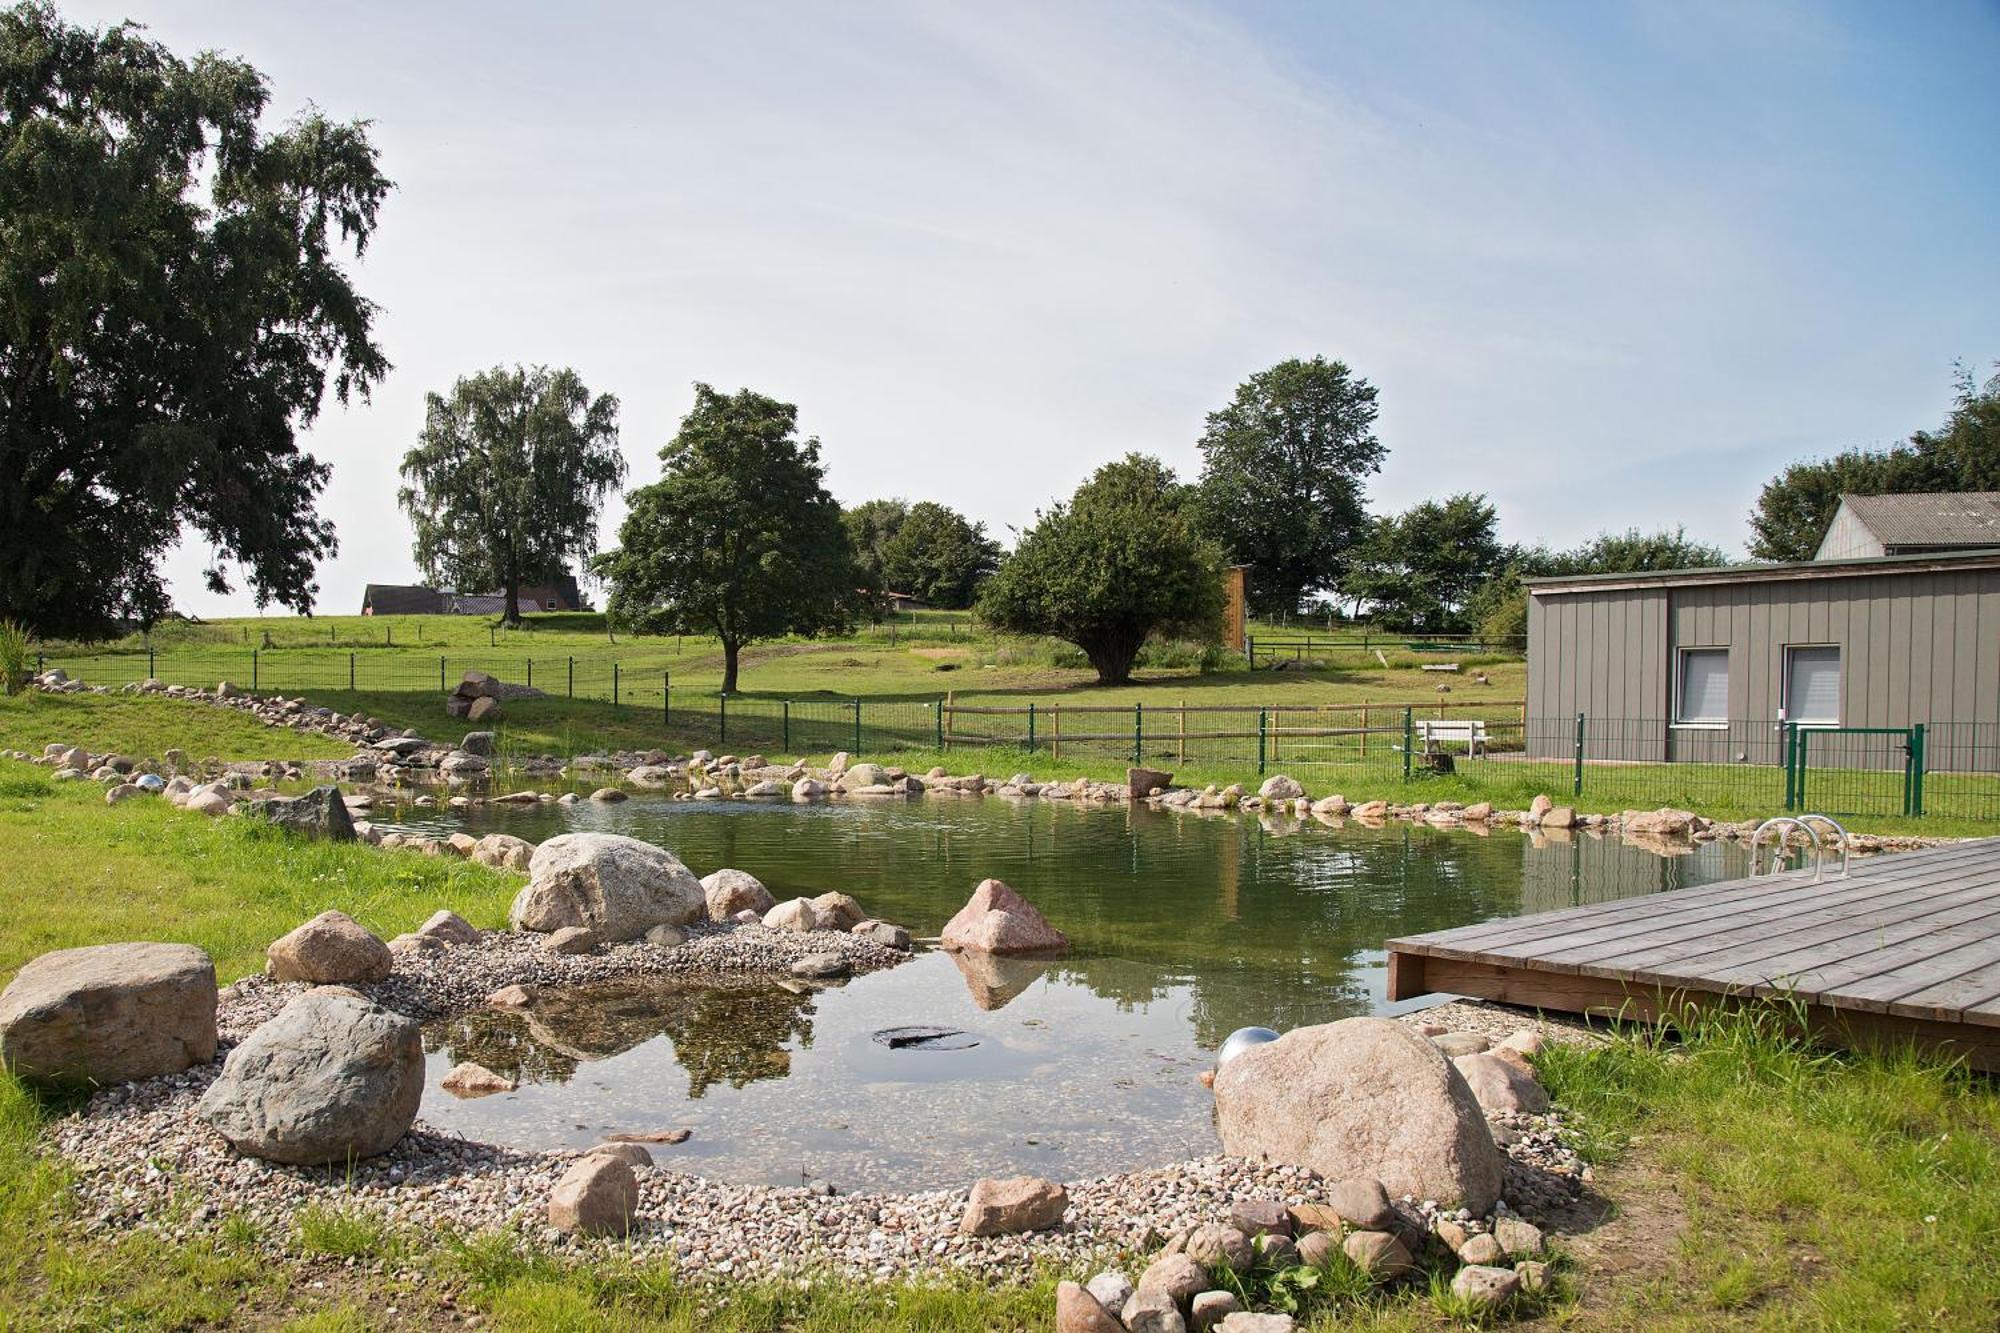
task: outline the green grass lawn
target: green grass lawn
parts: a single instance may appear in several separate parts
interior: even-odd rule
[[[17,749],[39,754],[50,741],[78,745],[95,752],[122,753],[138,758],[159,757],[168,749],[180,749],[196,760],[212,756],[228,759],[306,759],[347,757],[354,748],[318,735],[271,728],[237,710],[143,696],[54,695],[30,691],[17,696],[0,696],[0,749]]]
[[[1567,1243],[1574,1269],[1563,1296],[1530,1326],[1573,1329],[1991,1329],[2000,1312],[2000,1098],[1991,1081],[1893,1056],[1826,1057],[1790,1042],[1767,1017],[1700,1024],[1682,1047],[1636,1035],[1592,1051],[1557,1050],[1543,1066],[1552,1092],[1586,1127],[1589,1154],[1616,1209],[1604,1226]],[[234,1327],[353,1330],[448,1321],[444,1301],[507,1330],[669,1329],[859,1333],[861,1329],[1048,1330],[1054,1272],[1024,1273],[1022,1286],[746,1283],[720,1304],[713,1289],[679,1280],[667,1264],[568,1260],[523,1250],[507,1239],[393,1232],[336,1209],[308,1209],[276,1236],[229,1219],[198,1242],[173,1243],[139,1232],[85,1239],[69,1227],[76,1210],[65,1171],[36,1153],[38,1126],[57,1112],[4,1075],[0,1082],[0,1327],[167,1329]],[[186,940],[211,950],[225,979],[258,968],[264,943],[317,911],[338,906],[387,935],[446,905],[483,925],[499,924],[519,877],[406,853],[298,843],[264,825],[191,816],[154,800],[104,807],[94,788],[53,784],[40,768],[0,762],[0,977],[45,948],[126,939]],[[1448,1304],[1413,1288],[1366,1302],[1334,1301],[1309,1312],[1307,1331],[1457,1328]]]

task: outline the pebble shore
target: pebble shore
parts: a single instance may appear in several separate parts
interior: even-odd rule
[[[956,1272],[1001,1278],[1038,1259],[1073,1265],[1158,1244],[1249,1199],[1294,1203],[1318,1198],[1318,1182],[1309,1170],[1217,1156],[1068,1184],[1070,1209],[1059,1231],[975,1239],[958,1233],[965,1190],[894,1193],[734,1184],[673,1171],[669,1148],[655,1148],[662,1164],[639,1170],[641,1200],[631,1236],[613,1242],[565,1236],[546,1225],[548,1195],[579,1152],[523,1152],[439,1134],[422,1121],[388,1153],[344,1169],[289,1168],[238,1154],[195,1115],[195,1103],[219,1070],[219,1062],[180,1074],[107,1089],[50,1129],[51,1146],[74,1166],[78,1225],[98,1233],[142,1229],[181,1239],[238,1218],[275,1250],[289,1242],[300,1210],[313,1206],[362,1214],[424,1234],[506,1231],[528,1246],[572,1253],[616,1245],[641,1256],[670,1255],[681,1270],[721,1277],[835,1274],[876,1280]],[[526,937],[501,933],[421,958],[400,957],[389,981],[361,988],[392,1007],[426,1020],[465,1011],[502,986],[555,987],[641,975],[712,976],[780,973],[805,953],[839,951],[858,972],[893,964],[907,956],[851,935],[713,927],[671,950],[633,942],[577,957],[551,954]],[[1508,1152],[1507,1202],[1530,1219],[1555,1217],[1582,1192],[1588,1174],[1571,1150],[1559,1112],[1544,1116],[1495,1118],[1496,1137]],[[225,989],[218,1020],[226,1044],[239,1040],[304,987],[258,976]],[[1517,1014],[1457,1003],[1407,1016],[1405,1020],[1510,1032],[1522,1025]],[[1436,1207],[1411,1199],[1403,1204],[1413,1226],[1423,1227]],[[1544,1026],[1552,1040],[1575,1039],[1582,1031]]]

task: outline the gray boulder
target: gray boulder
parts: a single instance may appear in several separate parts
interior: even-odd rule
[[[706,913],[707,901],[701,885],[678,858],[661,848],[634,838],[602,833],[570,833],[551,838],[536,849],[529,866],[530,881],[511,904],[510,923],[515,930],[546,932],[581,926],[608,943],[640,938],[655,925],[685,925]]]
[[[484,757],[491,757],[495,754],[496,736],[494,732],[487,730],[468,732],[462,739],[459,748],[468,753]]]
[[[353,841],[356,837],[352,820],[339,788],[332,785],[322,785],[297,798],[277,798],[249,804],[246,808],[274,825],[305,836],[335,841]]]
[[[85,1080],[107,1084],[175,1073],[213,1059],[216,1049],[217,976],[208,954],[193,946],[161,943],[123,943],[53,951],[29,961],[0,994],[0,1061],[21,1077],[41,1081]]]
[[[1380,1181],[1391,1194],[1412,1194],[1486,1212],[1501,1195],[1501,1157],[1479,1106],[1464,1079],[1436,1047],[1404,1023],[1378,1018],[1354,1018],[1294,1030],[1276,1041],[1253,1047],[1220,1068],[1214,1084],[1218,1122],[1225,1152],[1310,1168],[1331,1181],[1361,1176]]]
[[[220,1076],[199,1101],[197,1113],[241,1153],[284,1164],[313,1165],[340,1163],[385,1152],[408,1131],[419,1107],[424,1085],[424,1061],[419,1024],[344,988],[317,988],[294,999],[231,1052]]]

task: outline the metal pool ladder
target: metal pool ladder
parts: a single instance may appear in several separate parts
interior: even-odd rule
[[[1806,835],[1812,848],[1811,882],[1820,882],[1824,872],[1824,859],[1827,847],[1813,826],[1815,822],[1827,826],[1837,836],[1840,853],[1839,869],[1836,878],[1843,879],[1848,876],[1850,855],[1849,836],[1843,826],[1829,816],[1817,813],[1808,813],[1797,816],[1780,816],[1768,819],[1759,825],[1751,837],[1749,875],[1754,878],[1760,874],[1760,852],[1765,830],[1778,829],[1772,843],[1773,855],[1769,874],[1782,873],[1782,861],[1785,842],[1785,827],[1796,827]],[[1805,873],[1803,866],[1799,873]]]

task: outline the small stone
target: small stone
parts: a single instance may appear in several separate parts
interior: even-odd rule
[[[630,1164],[607,1155],[590,1154],[578,1160],[557,1183],[549,1199],[548,1210],[549,1224],[564,1233],[599,1235],[622,1234],[628,1231],[637,1209],[639,1193],[636,1177]]]
[[[1237,1312],[1226,1316],[1217,1327],[1220,1333],[1294,1333],[1294,1319],[1289,1314]]]
[[[1407,1248],[1399,1238],[1385,1231],[1359,1230],[1349,1234],[1343,1243],[1343,1251],[1356,1266],[1378,1281],[1386,1281],[1401,1277],[1414,1270],[1414,1264]]]
[[[866,918],[866,914],[856,899],[844,893],[828,892],[819,895],[810,900],[820,927],[824,929],[847,931]]]
[[[1546,1112],[1549,1104],[1547,1093],[1530,1074],[1514,1063],[1489,1052],[1458,1056],[1453,1062],[1482,1109],[1488,1113],[1511,1113],[1540,1114]]]
[[[1252,1238],[1266,1233],[1290,1236],[1294,1229],[1293,1220],[1287,1206],[1280,1202],[1261,1200],[1243,1200],[1233,1205],[1230,1214],[1230,1224]]]
[[[480,933],[460,916],[448,910],[440,910],[425,921],[414,933],[454,946],[478,943]]]
[[[1135,1290],[1132,1284],[1121,1272],[1108,1270],[1095,1275],[1085,1284],[1086,1290],[1108,1311],[1121,1312]]]
[[[1468,1237],[1458,1250],[1458,1256],[1463,1263],[1476,1266],[1491,1266],[1496,1264],[1505,1256],[1501,1245],[1492,1234],[1482,1233]]]
[[[640,1144],[629,1142],[606,1142],[593,1147],[588,1155],[610,1157],[623,1162],[634,1169],[653,1167],[654,1159],[650,1151]]]
[[[851,969],[846,959],[838,953],[825,952],[807,955],[792,963],[789,969],[791,976],[809,980],[830,979],[846,976]]]
[[[343,912],[326,911],[273,942],[266,950],[270,973],[275,980],[325,984],[373,983],[388,979],[393,961],[386,944]]]
[[[1129,1333],[1186,1333],[1186,1324],[1180,1309],[1180,1303],[1167,1289],[1147,1286],[1143,1284],[1128,1301],[1122,1312],[1122,1322]]]
[[[1466,1242],[1468,1238],[1465,1228],[1454,1220],[1442,1219],[1435,1223],[1434,1232],[1439,1240],[1455,1253],[1459,1252]]]
[[[1508,1258],[1527,1259],[1541,1254],[1544,1248],[1544,1235],[1538,1227],[1515,1215],[1510,1214],[1501,1216],[1495,1223],[1492,1235]]]
[[[1291,1237],[1274,1233],[1265,1233],[1253,1238],[1252,1243],[1260,1266],[1275,1269],[1294,1267],[1298,1261],[1298,1248]]]
[[[461,1098],[472,1098],[514,1091],[517,1087],[516,1082],[474,1062],[462,1062],[449,1071],[439,1084],[443,1089]]]
[[[1190,1256],[1181,1252],[1170,1252],[1159,1257],[1143,1273],[1138,1284],[1138,1294],[1143,1295],[1150,1290],[1163,1291],[1175,1305],[1186,1304],[1199,1291],[1207,1289],[1208,1277],[1206,1270]]]
[[[1336,1233],[1315,1229],[1304,1234],[1296,1242],[1298,1262],[1309,1267],[1323,1267],[1340,1246]]]
[[[1187,1256],[1212,1268],[1225,1266],[1238,1273],[1249,1270],[1254,1257],[1248,1236],[1234,1227],[1211,1224],[1196,1228],[1188,1237],[1186,1251]]]
[[[1430,1039],[1447,1057],[1459,1057],[1488,1051],[1491,1043],[1483,1034],[1466,1031],[1452,1031],[1435,1036]]]
[[[1522,1285],[1520,1277],[1513,1270],[1481,1265],[1471,1265],[1460,1269],[1451,1282],[1452,1293],[1481,1310],[1495,1309],[1514,1297]]]
[[[627,793],[620,789],[612,787],[605,787],[594,790],[588,798],[595,803],[617,803],[626,801],[628,797]]]
[[[1024,1176],[1009,1178],[983,1178],[973,1184],[959,1227],[961,1234],[978,1237],[1003,1235],[1050,1229],[1059,1225],[1068,1206],[1067,1192],[1062,1185],[1045,1179]]]
[[[911,937],[907,928],[885,921],[865,920],[853,926],[850,933],[899,952],[908,952],[911,947]]]
[[[1531,1294],[1540,1294],[1548,1289],[1549,1281],[1549,1265],[1538,1261],[1524,1261],[1516,1264],[1514,1271],[1520,1282],[1520,1291]]]
[[[1073,1282],[1066,1281],[1059,1284],[1056,1293],[1056,1333],[1123,1333],[1123,1326],[1100,1301],[1085,1288]]]
[[[680,927],[664,924],[651,927],[644,937],[646,943],[657,948],[666,949],[679,948],[687,942],[687,935]]]
[[[1349,1178],[1334,1183],[1326,1188],[1324,1200],[1342,1220],[1355,1227],[1378,1230],[1386,1228],[1394,1218],[1395,1212],[1387,1192],[1380,1181],[1370,1178]]]
[[[811,901],[800,896],[778,904],[765,912],[761,920],[764,927],[773,930],[805,933],[820,929],[818,917]]]
[[[524,986],[516,984],[503,987],[486,996],[485,1004],[489,1007],[507,1009],[524,1009],[532,1006],[534,999],[532,992]]]
[[[597,946],[597,939],[589,929],[579,926],[570,926],[555,930],[546,937],[545,946],[551,952],[566,955],[576,955],[590,953]]]
[[[1199,1293],[1193,1297],[1190,1308],[1189,1327],[1194,1330],[1201,1331],[1213,1329],[1227,1316],[1242,1310],[1242,1304],[1233,1293],[1221,1290],[1212,1290]]]

